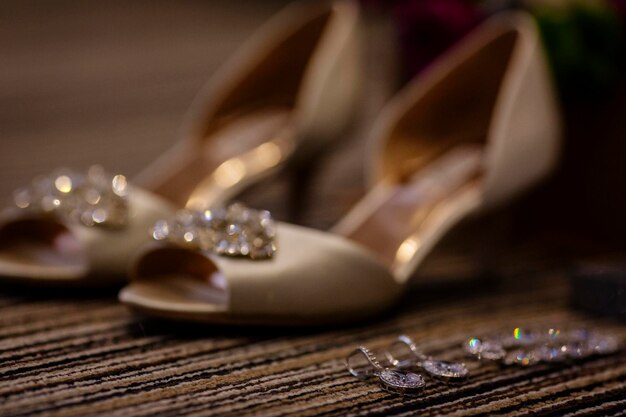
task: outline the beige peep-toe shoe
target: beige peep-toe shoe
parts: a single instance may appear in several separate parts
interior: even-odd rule
[[[248,324],[313,324],[341,322],[371,316],[391,306],[405,290],[410,279],[419,279],[421,266],[445,235],[466,218],[501,205],[546,177],[556,164],[559,149],[560,125],[556,101],[538,32],[533,19],[524,14],[502,14],[487,21],[393,99],[374,126],[372,143],[371,192],[329,233],[272,221],[268,213],[236,205],[226,209],[182,213],[180,218],[158,223],[156,240],[135,262],[131,283],[120,292],[120,300],[135,309],[155,316],[196,321]]]
[[[35,180],[31,185],[16,192],[14,206],[6,210],[0,220],[0,275],[2,279],[28,283],[106,285],[124,280],[132,253],[149,239],[149,230],[158,219],[170,216],[178,209],[185,207],[196,209],[222,204],[248,185],[270,175],[290,161],[298,165],[306,164],[309,157],[341,133],[352,114],[359,70],[357,40],[358,8],[352,1],[341,1],[326,5],[290,5],[258,32],[211,81],[198,97],[190,112],[182,140],[129,184],[124,176],[107,174],[97,167],[84,174],[63,170]]]

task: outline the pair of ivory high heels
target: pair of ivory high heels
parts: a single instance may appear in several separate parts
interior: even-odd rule
[[[39,180],[16,193],[16,207],[6,212],[0,227],[0,274],[6,280],[62,285],[99,283],[130,272],[131,282],[119,292],[120,301],[140,311],[162,317],[211,322],[279,324],[302,324],[346,321],[376,314],[394,303],[443,237],[464,219],[506,202],[546,176],[556,164],[560,131],[557,107],[537,29],[531,18],[523,14],[504,14],[491,18],[392,99],[372,127],[369,168],[370,192],[330,233],[273,221],[269,213],[226,203],[244,187],[294,161],[300,161],[341,133],[352,111],[359,73],[357,41],[358,8],[347,1],[319,7],[290,6],[273,19],[214,79],[193,106],[185,139],[129,184],[123,176],[110,176],[96,169],[83,176],[63,171]]]

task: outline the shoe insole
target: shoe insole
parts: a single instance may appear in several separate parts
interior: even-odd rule
[[[42,280],[75,280],[84,276],[88,268],[87,260],[79,244],[69,231],[63,227],[47,220],[33,220],[17,221],[4,228],[0,234],[0,269],[4,277],[15,278],[26,278]]]
[[[266,108],[232,118],[226,122],[220,123],[220,127],[200,144],[186,148],[167,159],[158,163],[159,171],[150,170],[154,178],[150,178],[147,188],[175,203],[179,207],[199,205],[210,206],[215,199],[224,201],[224,197],[219,194],[228,191],[231,195],[257,176],[265,174],[280,165],[293,150],[294,145],[289,134],[289,117],[291,113],[288,108]]]
[[[449,222],[458,217],[463,217],[476,205],[482,165],[482,145],[457,145],[420,170],[402,183],[382,182],[367,195],[334,230],[339,233],[369,249],[394,271],[401,269],[420,252],[432,247],[444,232]]]

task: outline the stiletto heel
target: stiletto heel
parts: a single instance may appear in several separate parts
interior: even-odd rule
[[[35,183],[16,194],[15,207],[0,220],[0,277],[15,281],[45,283],[54,285],[77,284],[95,281],[103,285],[115,284],[124,279],[131,256],[149,237],[148,231],[157,220],[173,215],[176,209],[185,207],[197,210],[223,204],[245,188],[277,172],[296,154],[305,155],[301,149],[321,149],[337,138],[353,108],[359,64],[356,53],[358,9],[353,2],[347,0],[325,5],[290,5],[257,33],[211,81],[194,102],[185,122],[181,141],[139,175],[132,184],[127,184],[125,177],[101,174],[80,174],[60,171]]]
[[[559,114],[537,29],[531,17],[522,13],[498,15],[486,22],[393,99],[373,126],[371,190],[330,233],[272,221],[269,213],[234,207],[218,216],[211,210],[192,214],[196,220],[192,224],[173,219],[169,231],[139,256],[134,264],[131,283],[120,292],[120,300],[135,309],[158,316],[196,321],[271,324],[302,324],[331,323],[366,318],[391,306],[406,290],[410,281],[421,278],[420,269],[446,236],[464,221],[501,206],[547,176],[556,165],[560,135]],[[186,233],[211,236],[215,239],[185,242]]]
[[[315,179],[315,175],[319,170],[320,166],[323,162],[323,157],[324,153],[318,150],[311,153],[304,159],[290,161],[289,172],[289,198],[288,215],[289,221],[297,224],[302,222],[306,217],[306,208],[309,202],[312,194],[311,190]]]

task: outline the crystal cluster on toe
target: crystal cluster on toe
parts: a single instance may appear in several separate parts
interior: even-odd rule
[[[14,203],[17,208],[40,215],[53,216],[65,222],[78,223],[87,226],[103,226],[116,228],[126,226],[128,219],[128,184],[126,178],[122,175],[113,175],[106,173],[100,166],[92,166],[85,174],[65,169],[59,170],[50,175],[38,177],[27,187],[19,189],[14,192]]]
[[[554,363],[582,359],[595,355],[603,355],[615,353],[620,349],[620,343],[616,338],[605,333],[583,329],[569,330],[565,331],[557,328],[550,328],[546,330],[528,330],[517,327],[512,333],[493,336],[483,340],[475,338],[471,338],[465,342],[463,347],[466,353],[477,358],[500,362],[505,365],[530,366],[539,363]]]
[[[252,259],[264,259],[271,258],[276,251],[275,236],[275,224],[269,211],[251,209],[238,202],[225,207],[216,207],[201,211],[185,209],[178,212],[173,220],[159,220],[154,226],[151,233],[153,238],[158,241],[165,241],[204,252],[212,253],[223,256],[240,257],[246,257]]]

